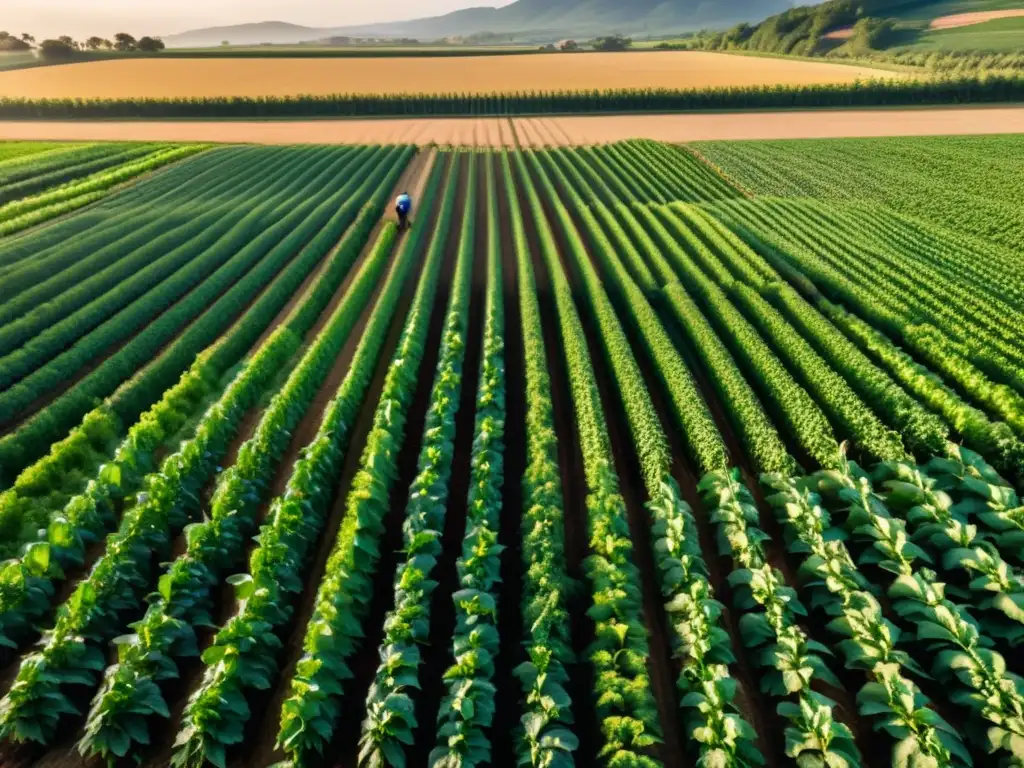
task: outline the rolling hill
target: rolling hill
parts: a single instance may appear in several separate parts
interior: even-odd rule
[[[669,31],[684,31],[710,27],[724,27],[742,21],[756,21],[790,7],[790,0],[635,0],[627,4],[620,0],[519,0],[503,7],[472,7],[436,17],[396,22],[334,28],[312,28],[277,22],[202,29],[164,37],[169,47],[205,47],[219,45],[224,39],[235,45],[251,45],[263,43],[290,44],[341,35],[407,37],[428,40],[485,32],[502,33],[521,33],[525,39],[583,36],[608,32],[635,34],[659,34]]]
[[[1024,27],[1020,18],[991,18],[992,13],[1024,9],[1024,0],[829,0],[819,4],[793,7],[753,25],[740,24],[728,30],[703,33],[684,42],[685,47],[709,50],[744,50],[763,53],[809,56],[870,57],[882,53],[896,55],[933,53],[948,56],[1003,54],[1017,57],[1012,61],[1001,59],[997,68],[1019,68],[1024,60],[1018,54],[1024,50]],[[902,61],[915,66],[923,66],[919,61]],[[936,67],[937,61],[933,61],[926,66]],[[954,25],[944,29],[944,21]]]
[[[331,31],[287,23],[270,21],[265,22],[204,28],[162,37],[168,47],[176,48],[220,46],[225,40],[233,45],[258,45],[263,43],[282,44],[294,44],[327,36]]]

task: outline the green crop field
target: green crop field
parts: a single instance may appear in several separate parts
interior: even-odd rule
[[[987,22],[958,28],[922,32],[912,44],[905,47],[909,50],[922,51],[973,51],[993,53],[1010,53],[1019,52],[1024,46],[1024,16],[991,20]]]
[[[642,141],[559,149],[465,150],[387,146],[0,145],[0,197],[16,207],[136,165],[154,164],[72,211],[68,191],[25,229],[0,235],[0,756],[2,765],[124,765],[237,768],[528,766],[532,768],[1011,766],[1024,763],[1024,503],[1024,277],[1024,137],[989,137],[671,144]],[[403,188],[417,200],[411,230],[399,231],[388,209]]]

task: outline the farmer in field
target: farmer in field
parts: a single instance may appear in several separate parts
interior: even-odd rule
[[[399,226],[399,231],[408,227],[408,218],[412,209],[412,200],[408,192],[404,192],[396,198],[396,212],[398,216]]]

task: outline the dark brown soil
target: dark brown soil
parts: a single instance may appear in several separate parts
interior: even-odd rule
[[[585,579],[584,562],[589,553],[589,526],[586,506],[587,488],[577,427],[552,288],[539,248],[538,226],[529,207],[518,172],[514,170],[519,204],[522,210],[531,253],[543,327],[545,350],[551,382],[552,411],[555,420],[564,504],[566,564],[569,578],[577,584],[568,602],[572,642],[577,655],[576,663],[569,665],[567,690],[573,703],[574,731],[580,742],[574,757],[578,765],[597,765],[597,757],[600,746],[600,734],[594,701],[595,682],[592,665],[588,662],[586,651],[593,641],[595,634],[594,623],[587,614],[590,601]]]
[[[605,372],[611,367],[599,343],[600,329],[591,313],[578,269],[571,256],[565,233],[556,220],[549,202],[545,196],[544,202],[565,271],[574,287],[574,299],[583,324],[591,361],[599,389],[622,495],[627,509],[635,563],[640,571],[644,620],[647,629],[650,653],[648,668],[652,689],[659,713],[663,743],[657,747],[655,754],[667,768],[680,768],[688,764],[684,755],[682,740],[685,733],[680,720],[675,685],[676,672],[652,548],[649,519],[644,509],[646,494],[635,452],[630,450],[632,438],[622,410],[617,392]]]
[[[501,588],[498,623],[500,643],[495,684],[498,691],[492,739],[493,755],[508,756],[515,754],[516,736],[520,714],[520,685],[512,672],[525,658],[521,644],[523,633],[521,606],[523,583],[523,564],[521,544],[521,528],[523,505],[521,480],[526,469],[526,391],[524,350],[522,342],[518,276],[508,203],[500,180],[501,164],[493,157],[499,195],[498,207],[503,299],[505,318],[505,365],[506,369],[505,469],[499,543],[506,548],[501,555]]]
[[[281,673],[272,691],[260,692],[249,698],[254,715],[249,725],[245,749],[236,751],[232,763],[238,766],[265,766],[282,757],[274,748],[279,721],[280,706],[287,695],[296,664],[301,657],[306,627],[314,609],[316,594],[345,512],[352,481],[360,469],[363,449],[372,426],[377,402],[415,294],[419,274],[418,270],[407,279],[363,409],[353,429],[329,519],[322,536],[300,604],[287,631],[280,635],[285,644]],[[413,451],[413,468],[419,443],[425,409],[418,389],[406,422],[406,440],[398,459],[399,478],[392,491],[392,501],[381,546],[381,558],[374,580],[376,590],[369,617],[363,626],[382,628],[385,593],[390,593],[397,551],[401,548],[401,515],[405,504],[396,504],[396,494],[407,492],[409,482],[405,478],[409,450]],[[353,331],[329,378],[337,380],[321,389],[312,410],[324,410],[344,377],[383,284],[383,280],[376,289],[374,299]],[[365,665],[355,660],[350,665],[357,679],[347,684],[347,691],[353,691]],[[346,718],[339,726],[339,731],[354,722],[357,728],[362,717]],[[421,367],[421,373],[430,362],[430,345]],[[375,660],[370,668],[371,679],[376,666]],[[423,409],[417,425],[417,408]],[[419,165],[420,170],[429,170],[429,165]],[[367,251],[375,240],[372,235]],[[344,371],[335,376],[340,366]],[[376,643],[372,652],[376,657]],[[362,642],[365,649],[368,638]]]
[[[368,303],[332,367],[292,436],[287,449],[277,467],[265,501],[257,515],[257,523],[262,522],[269,507],[269,500],[283,491],[287,484],[291,469],[302,448],[312,440],[319,428],[323,413],[349,370],[354,353],[384,283],[383,277],[375,287]],[[150,754],[155,756],[146,765],[165,765],[170,753],[170,746],[189,694],[199,682],[204,668],[197,658],[181,663],[181,678],[169,687],[166,697],[171,704],[171,727],[163,734],[165,743],[155,744]],[[374,246],[380,225],[373,230],[364,248],[307,335],[307,340],[312,340],[321,331],[337,308],[354,279],[363,262]],[[223,584],[214,598],[216,624],[221,625],[233,615],[235,608],[233,589]],[[322,270],[322,264],[303,284],[263,335],[264,341],[273,331],[273,326],[285,321],[297,304],[297,300]],[[257,406],[245,415],[250,424],[249,437],[254,431],[263,410],[262,406]],[[200,647],[206,647],[213,639],[213,630],[200,629]],[[244,439],[241,435],[232,448],[236,455]],[[291,366],[300,358],[300,352],[293,357]],[[246,561],[254,545],[247,546]]]
[[[415,744],[405,750],[409,765],[427,765],[430,752],[436,744],[437,718],[441,702],[448,692],[442,676],[453,661],[452,644],[456,623],[455,608],[451,597],[459,588],[456,562],[462,551],[462,545],[468,523],[467,514],[475,420],[475,407],[481,352],[486,275],[486,220],[480,217],[486,214],[482,162],[477,158],[476,224],[468,328],[448,499],[442,542],[443,550],[434,571],[438,586],[432,595],[430,640],[421,650],[420,693],[414,696],[418,726],[414,733]],[[462,220],[460,215],[453,224],[453,236],[448,245],[449,252],[457,252],[459,239],[457,229]],[[465,189],[461,188],[456,213],[462,213],[465,203]],[[465,183],[468,183],[468,156],[464,161]],[[355,768],[355,762],[343,764],[343,768]]]

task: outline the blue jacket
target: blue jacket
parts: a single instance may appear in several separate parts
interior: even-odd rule
[[[399,211],[406,214],[410,212],[412,205],[412,201],[410,196],[406,194],[401,194],[396,200],[396,206]]]

